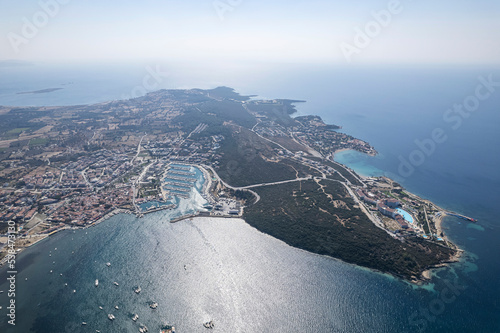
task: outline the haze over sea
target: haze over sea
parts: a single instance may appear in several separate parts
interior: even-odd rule
[[[500,68],[387,66],[343,67],[284,64],[215,64],[198,68],[185,64],[151,64],[38,64],[27,66],[0,67],[0,105],[66,105],[94,103],[130,97],[147,90],[142,83],[151,71],[158,70],[154,88],[211,88],[222,85],[234,88],[239,93],[268,98],[288,98],[308,101],[297,105],[299,113],[320,115],[326,122],[343,126],[342,131],[371,143],[380,154],[372,157],[349,151],[338,153],[336,159],[364,175],[386,175],[398,181],[409,190],[444,207],[478,219],[478,225],[448,217],[443,224],[445,233],[466,252],[461,263],[436,271],[430,284],[418,288],[394,278],[292,248],[238,221],[208,220],[170,224],[162,212],[149,215],[142,219],[120,215],[87,231],[58,233],[18,256],[21,269],[18,275],[18,328],[14,330],[6,325],[6,294],[0,294],[0,331],[9,332],[82,332],[131,330],[133,326],[126,312],[136,311],[153,332],[163,319],[175,324],[178,332],[205,332],[202,322],[213,318],[218,332],[264,331],[269,332],[412,332],[421,328],[423,332],[500,332],[500,241],[500,176],[497,169],[500,164],[500,87],[455,129],[442,118],[446,111],[475,93],[481,76],[500,83]],[[441,128],[448,137],[408,176],[399,173],[400,156],[406,159],[418,148],[414,141],[429,139],[435,128]],[[103,287],[96,291],[92,284],[99,275],[107,285],[116,279],[123,281],[119,288]],[[144,291],[135,300],[131,289],[139,280]],[[153,299],[160,303],[158,314],[152,313],[146,304]],[[64,89],[42,94],[16,94],[48,88]],[[0,273],[0,290],[7,290],[4,268]],[[105,315],[116,311],[117,320],[110,325]],[[73,295],[62,286],[65,282],[78,291]],[[104,265],[108,260],[113,263],[110,271]],[[113,311],[115,303],[124,310]],[[85,329],[79,325],[82,321],[89,323]],[[449,288],[450,283],[465,287]],[[447,287],[454,295],[442,292]]]

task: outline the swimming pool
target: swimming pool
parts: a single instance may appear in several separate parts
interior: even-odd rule
[[[412,216],[409,213],[402,209],[398,208],[399,209],[396,209],[399,214],[402,215],[405,220],[409,223],[413,224],[414,221]]]

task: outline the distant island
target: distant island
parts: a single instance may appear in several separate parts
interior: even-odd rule
[[[63,89],[65,88],[48,88],[46,89],[39,90],[33,91],[23,92],[19,92],[16,94],[39,94],[48,93],[59,90]]]
[[[0,107],[0,234],[5,233],[14,222],[21,236],[16,245],[20,249],[63,229],[90,226],[122,211],[139,216],[162,209],[175,209],[174,205],[166,203],[172,196],[183,196],[178,187],[188,182],[192,165],[203,172],[208,180],[202,194],[210,203],[198,215],[240,217],[259,230],[296,247],[390,274],[415,282],[427,280],[429,270],[458,260],[461,250],[447,239],[440,226],[442,218],[451,213],[407,191],[394,181],[384,177],[364,179],[348,168],[334,161],[334,153],[348,148],[372,155],[378,153],[369,143],[337,131],[341,127],[325,124],[319,116],[290,117],[296,112],[294,103],[304,102],[284,99],[256,100],[240,95],[230,88],[220,87],[214,89],[160,90],[135,99],[80,106],[42,107]],[[228,199],[237,204],[228,208],[222,203]],[[164,184],[167,171],[171,176],[170,183]],[[0,255],[5,263],[8,257],[5,251]]]

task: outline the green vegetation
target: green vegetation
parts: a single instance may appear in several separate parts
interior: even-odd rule
[[[27,130],[29,130],[29,127],[24,127],[26,128],[17,128],[10,130],[5,134],[9,135],[17,135]]]
[[[221,147],[221,151],[222,155],[218,171],[219,176],[226,182],[232,186],[241,186],[292,179],[296,178],[296,171],[289,165],[282,163],[269,162],[263,159],[272,157],[273,151],[270,143],[260,138],[253,133],[247,130],[241,129],[239,132],[235,131],[225,139]]]
[[[242,96],[234,91],[234,89],[227,87],[223,86],[213,89],[209,90],[205,90],[212,98],[216,98],[218,99],[223,98],[227,98],[236,100],[241,101],[245,101],[249,99],[249,97],[247,96]],[[194,90],[200,91],[202,90],[195,89]]]
[[[299,101],[280,100],[279,104],[275,103],[271,103],[253,102],[247,103],[248,109],[252,111],[261,113],[267,116],[268,118],[285,127],[294,126],[300,125],[289,115],[297,112],[292,103],[295,102],[301,102]]]
[[[29,122],[33,119],[39,117],[43,117],[49,113],[45,111],[36,111],[36,109],[30,108],[17,108],[19,109],[14,109],[9,112],[5,114],[0,114],[0,136],[5,136],[9,138],[17,137],[23,130],[30,130],[34,131],[44,126],[45,124]],[[10,131],[14,131],[10,133]]]
[[[343,186],[337,182],[324,180],[319,183],[324,186],[323,190],[314,180],[258,188],[254,190],[261,196],[260,202],[245,209],[244,219],[252,226],[293,246],[316,253],[331,256],[345,261],[407,278],[420,275],[424,270],[449,258],[453,251],[416,238],[403,243],[393,238],[373,224],[360,209],[354,207],[353,199],[347,194]]]
[[[35,139],[31,139],[29,143],[30,146],[44,145],[50,140],[47,138],[33,138]]]

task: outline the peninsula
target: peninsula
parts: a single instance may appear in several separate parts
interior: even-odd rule
[[[174,208],[169,200],[174,196],[182,196],[182,189],[195,167],[209,180],[201,193],[210,203],[200,215],[240,217],[252,226],[293,246],[414,281],[423,280],[428,270],[457,260],[460,250],[446,238],[440,227],[440,221],[448,212],[406,191],[389,178],[364,178],[333,160],[334,152],[344,149],[352,149],[368,154],[376,154],[375,149],[368,143],[337,131],[341,127],[325,124],[319,116],[290,117],[296,112],[293,99],[259,100],[240,95],[226,86],[214,89],[160,90],[135,99],[79,106],[15,107],[0,107],[0,243],[8,243],[5,234],[14,225],[19,235],[17,247],[26,247],[59,230],[89,226],[119,212],[133,213],[139,217],[151,211]],[[0,256],[7,261],[7,245]],[[165,176],[169,175],[170,183],[164,184]]]
[[[19,92],[16,94],[39,94],[48,93],[59,90],[64,89],[62,88],[46,88],[48,89],[37,90],[35,91]]]

